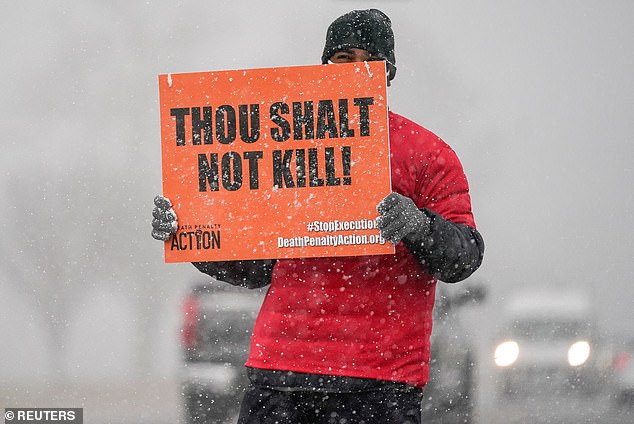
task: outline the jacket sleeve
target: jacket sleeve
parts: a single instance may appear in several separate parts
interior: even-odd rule
[[[452,283],[464,280],[474,272],[482,263],[484,252],[484,240],[476,228],[472,212],[468,182],[461,163],[455,152],[447,145],[439,140],[431,155],[425,160],[426,164],[418,174],[415,192],[420,196],[414,199],[415,203],[431,219],[430,232],[424,237],[418,238],[416,245],[406,242],[406,246],[428,270],[432,274],[442,281]]]
[[[244,261],[195,262],[192,263],[199,271],[217,279],[228,283],[232,285],[253,289],[263,287],[271,283],[273,268],[277,260],[246,260]]]
[[[409,251],[427,268],[430,273],[442,281],[448,283],[453,283],[461,281],[467,278],[481,265],[484,254],[484,242],[479,232],[474,228],[467,225],[454,223],[445,219],[438,214],[428,209],[421,209],[429,218],[431,230],[426,237],[419,238],[420,242],[413,242],[404,238],[404,242]]]

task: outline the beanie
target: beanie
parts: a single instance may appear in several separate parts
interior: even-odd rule
[[[366,10],[354,10],[339,17],[330,25],[327,31],[325,46],[322,56],[322,63],[326,64],[335,52],[351,48],[357,48],[366,50],[373,56],[387,61],[388,80],[392,80],[396,72],[396,63],[394,51],[394,36],[389,17],[377,9],[368,9]]]

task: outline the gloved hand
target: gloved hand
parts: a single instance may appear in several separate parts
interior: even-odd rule
[[[377,206],[377,210],[380,215],[376,221],[382,237],[394,244],[396,244],[405,238],[413,242],[422,242],[429,234],[431,230],[431,221],[429,217],[416,206],[413,200],[398,193],[392,192],[381,201]]]
[[[167,241],[173,233],[174,235],[178,228],[178,223],[176,214],[169,199],[161,195],[157,195],[154,199],[154,203],[152,227],[152,238],[163,241]]]

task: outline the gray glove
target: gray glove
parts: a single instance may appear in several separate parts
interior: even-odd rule
[[[159,195],[154,198],[154,203],[152,227],[152,238],[163,241],[167,241],[173,233],[174,235],[178,228],[178,223],[176,214],[169,199],[161,195]]]
[[[382,237],[396,245],[399,242],[404,238],[410,241],[422,242],[429,234],[431,230],[431,221],[429,217],[416,206],[413,200],[398,193],[392,192],[381,201],[377,206],[377,210],[380,215],[376,221]]]

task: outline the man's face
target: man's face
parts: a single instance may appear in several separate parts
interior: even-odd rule
[[[357,48],[351,48],[335,52],[330,58],[328,62],[335,63],[346,63],[357,62],[372,61],[385,60],[372,55],[366,50]],[[391,81],[388,79],[387,84],[388,88],[391,84]]]
[[[330,62],[335,63],[344,63],[359,62],[377,60],[381,59],[374,57],[373,58],[367,50],[356,48],[350,48],[348,49],[339,51],[333,54],[329,60]]]

